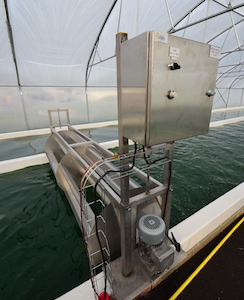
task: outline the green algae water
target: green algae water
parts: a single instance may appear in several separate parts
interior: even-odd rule
[[[64,194],[58,187],[49,165],[37,166],[14,172],[0,175],[0,299],[21,300],[43,299],[47,300],[56,298],[89,278],[88,264],[82,239],[82,235]],[[243,140],[244,122],[233,124],[211,129],[209,134],[175,142],[175,150],[172,179],[173,189],[172,217],[171,226],[175,225],[229,190],[244,181],[244,144]],[[162,180],[162,173],[159,169],[155,168],[152,175],[158,180]],[[81,299],[85,299],[85,295],[81,295]]]
[[[0,299],[18,300],[39,299],[54,299],[89,278],[89,274],[85,251],[80,230],[71,210],[64,194],[58,187],[49,165],[43,165],[29,168],[0,176]]]
[[[173,186],[172,220],[171,225],[173,226],[208,204],[228,191],[244,181],[244,122],[240,122],[234,124],[221,126],[221,127],[212,128],[208,134],[179,141],[175,143],[175,156],[173,166],[173,176],[172,180]]]

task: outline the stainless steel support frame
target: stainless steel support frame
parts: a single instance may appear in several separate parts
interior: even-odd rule
[[[137,203],[133,198],[138,198],[137,196],[130,198],[128,185],[129,183],[129,175],[121,177],[121,215],[121,250],[122,270],[123,276],[129,276],[132,271],[132,252],[135,248],[135,235],[133,236],[132,232],[135,232],[137,223],[133,217],[134,215],[139,216],[141,214],[140,211],[144,211],[145,206],[149,206],[149,202],[154,196],[160,204],[161,210],[161,217],[165,217],[167,230],[169,229],[170,219],[171,197],[171,187],[170,189],[173,153],[173,142],[168,148],[165,154],[169,159],[169,161],[165,167],[164,176],[164,191],[166,192],[156,195],[154,194],[153,189],[147,188],[142,198],[140,194],[140,199]],[[122,113],[121,76],[122,63],[121,54],[121,44],[126,41],[127,41],[128,37],[127,33],[118,33],[116,36],[116,47],[117,69],[117,88],[118,102],[119,146],[120,154],[127,153],[129,149],[128,144],[128,140],[124,135],[124,131],[122,119]],[[123,159],[122,164],[123,169],[123,164],[128,165],[128,161]],[[148,172],[147,180],[150,180],[149,173],[150,175],[150,169]],[[138,203],[141,199],[142,201],[141,205]]]
[[[131,233],[131,210],[129,204],[129,177],[128,175],[121,178],[121,202],[122,204],[120,212],[121,212],[121,245],[122,267],[122,272],[124,276],[128,276],[132,273],[131,256],[132,244]],[[123,133],[123,129],[121,119],[121,98],[120,89],[118,89],[118,114],[119,146],[120,154],[129,152],[128,139],[124,137]],[[125,41],[126,41],[128,37],[126,33],[119,33],[116,37],[116,46],[117,68],[117,87],[121,86],[121,78],[119,70],[121,70],[120,49],[120,44]],[[128,165],[128,161],[123,159],[122,164],[122,171],[125,167],[123,165]]]
[[[171,168],[173,149],[173,144],[163,144],[151,147],[144,152],[140,148],[136,153],[128,151],[128,140],[121,138],[120,147],[121,154],[115,160],[114,155],[111,151],[104,149],[98,144],[69,125],[69,118],[68,111],[62,109],[62,113],[66,114],[68,121],[63,123],[63,119],[59,118],[58,124],[53,125],[51,114],[54,113],[60,114],[61,110],[56,111],[49,111],[50,117],[52,135],[48,140],[46,144],[45,150],[49,159],[51,167],[59,185],[64,191],[69,201],[75,216],[82,230],[84,227],[81,222],[86,222],[87,235],[94,235],[95,227],[95,216],[93,211],[86,202],[86,197],[81,201],[85,201],[87,220],[81,220],[81,214],[80,191],[85,192],[88,187],[93,187],[99,181],[97,187],[97,191],[105,205],[101,215],[107,216],[107,227],[105,234],[109,244],[112,259],[116,258],[121,252],[121,257],[123,262],[121,271],[124,276],[129,276],[133,267],[131,256],[136,247],[137,242],[136,229],[139,218],[146,213],[154,213],[160,216],[164,216],[168,220],[167,228],[169,227],[170,205],[171,192],[170,188]],[[135,161],[140,160],[145,163],[143,169],[149,169],[148,165],[144,162],[143,155],[154,155],[157,153],[163,153],[162,157],[168,157],[160,162],[164,165],[164,178],[165,182],[162,184],[150,176],[149,180],[147,174],[134,165],[133,169],[130,162],[135,154]],[[94,237],[88,241],[88,245],[94,253],[98,250],[98,244]],[[120,170],[119,172],[113,173],[109,173],[100,180],[107,170]],[[95,263],[99,264],[101,259],[96,258]],[[149,187],[142,186],[139,182],[143,183]],[[56,127],[62,127],[58,132]]]

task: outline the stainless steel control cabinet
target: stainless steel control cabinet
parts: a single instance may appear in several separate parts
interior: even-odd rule
[[[207,133],[209,129],[209,125],[216,79],[220,48],[155,31],[150,32],[146,32],[136,37],[122,43],[120,47],[121,67],[120,73],[121,79],[121,86],[119,86],[121,97],[121,114],[119,117],[122,123],[124,136],[134,141],[147,146],[173,141],[189,137]]]

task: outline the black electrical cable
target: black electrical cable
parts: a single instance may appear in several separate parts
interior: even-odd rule
[[[95,215],[95,228],[96,232],[95,232],[98,242],[100,250],[102,255],[102,259],[104,268],[104,278],[105,276],[104,291],[105,295],[106,295],[107,283],[107,275],[106,262],[105,255],[103,250],[101,241],[99,236],[98,227],[98,223],[97,216],[98,218],[97,203],[97,187],[100,182],[107,174],[112,173],[122,173],[127,172],[134,168],[135,164],[135,159],[137,151],[137,145],[135,141],[134,145],[134,149],[133,160],[132,164],[129,168],[120,170],[115,170],[111,169],[107,170],[103,175],[102,174],[95,184],[94,189],[94,195]]]
[[[170,190],[172,173],[172,169],[171,160],[169,163],[169,181],[166,194],[164,206],[163,219],[165,218],[166,207],[167,205],[168,199],[168,195]],[[169,237],[167,233],[166,234],[167,237],[174,246],[176,247],[176,251],[180,253],[181,247],[180,243],[178,243],[174,236],[172,232],[171,231],[172,238]]]
[[[165,201],[164,206],[163,218],[164,220],[166,208],[168,200],[168,196],[170,189],[171,184],[172,170],[172,165],[171,167],[172,162],[170,160],[169,163],[169,181],[167,189]],[[149,167],[151,164],[154,164],[159,161],[165,159],[169,159],[169,157],[165,156],[154,160],[154,161],[151,162],[147,160],[145,151],[145,147],[143,145],[143,154],[145,162],[148,164]]]
[[[138,143],[134,142],[134,148],[133,159],[132,166],[127,169],[119,171],[121,172],[125,172],[129,171],[134,168],[135,164],[135,160],[137,151],[137,144]]]
[[[166,234],[166,235],[169,240],[175,247],[177,252],[180,252],[181,248],[180,242],[179,244],[171,231],[171,234],[172,238],[169,237],[167,233]]]
[[[164,205],[164,209],[162,218],[164,219],[165,218],[166,208],[167,206],[169,193],[171,185],[172,175],[172,163],[170,160],[169,165],[169,180],[167,188],[165,200]]]
[[[172,163],[170,160],[169,165],[169,180],[167,189],[166,194],[164,206],[163,215],[163,220],[165,217],[166,208],[168,201],[168,197],[170,189],[171,184],[172,170]],[[145,147],[143,145],[143,154],[145,162],[150,166],[150,165],[155,163],[161,160],[165,159],[169,159],[169,158],[165,156],[155,160],[151,162],[147,160],[145,151]],[[180,252],[181,246],[177,241],[174,236],[172,232],[172,238],[169,237],[167,233],[166,234],[167,238],[169,239],[171,243],[175,245],[177,252]]]
[[[154,164],[159,161],[165,159],[169,159],[167,156],[161,157],[157,159],[155,159],[155,160],[151,162],[147,160],[145,151],[145,147],[144,146],[142,147],[143,151],[143,155],[144,159],[147,164],[147,165],[151,166],[150,165]]]

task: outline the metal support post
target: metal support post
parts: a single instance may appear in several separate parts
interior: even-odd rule
[[[120,178],[121,192],[121,207],[120,211],[121,229],[121,248],[122,270],[122,274],[125,276],[129,276],[132,270],[131,259],[131,245],[132,241],[131,230],[131,214],[129,192],[129,176],[127,175]],[[116,46],[117,68],[117,84],[118,106],[118,121],[119,143],[119,148],[120,154],[126,153],[129,151],[128,140],[123,134],[122,114],[121,91],[121,57],[120,46],[122,42],[126,41],[128,37],[127,33],[118,33],[116,36]],[[123,158],[121,168],[122,171],[127,169],[129,164],[129,160]]]

